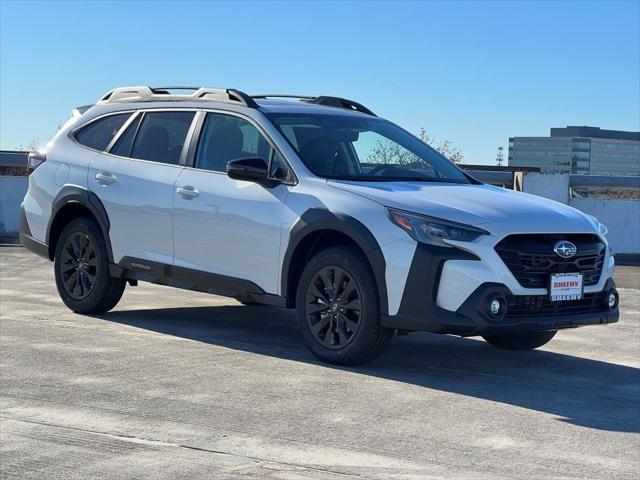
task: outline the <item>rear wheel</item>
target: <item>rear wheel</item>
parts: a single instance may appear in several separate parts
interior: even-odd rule
[[[317,358],[329,363],[343,365],[353,365],[367,363],[378,357],[389,344],[394,331],[380,326],[380,316],[379,299],[374,277],[366,260],[357,250],[347,247],[334,247],[321,252],[311,259],[303,271],[297,288],[296,305],[298,324],[308,347]]]
[[[549,342],[555,335],[558,331],[542,331],[538,332],[523,332],[507,334],[493,335],[482,336],[488,343],[497,348],[512,350],[532,350],[542,346]]]
[[[113,308],[119,301],[126,285],[126,280],[113,278],[109,275],[107,250],[103,236],[97,224],[89,218],[83,217],[71,221],[63,230],[58,240],[55,253],[54,266],[56,285],[60,296],[64,303],[73,311],[79,313],[103,313]]]

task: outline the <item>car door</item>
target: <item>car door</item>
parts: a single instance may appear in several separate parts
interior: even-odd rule
[[[290,170],[265,135],[248,118],[225,113],[203,113],[200,132],[192,158],[193,166],[185,168],[178,179],[174,195],[174,214],[173,218],[176,266],[252,281],[268,293],[277,293],[280,275],[279,256],[282,214],[285,200],[290,188]],[[270,162],[272,171],[284,181],[277,186],[267,187],[252,182],[232,179],[226,175],[227,161],[244,157],[260,157]]]
[[[182,110],[138,112],[108,152],[99,155],[90,163],[88,183],[90,190],[96,194],[106,209],[110,224],[110,239],[115,262],[120,262],[123,257],[148,260],[165,264],[173,264],[172,202],[175,183],[182,169],[183,149],[195,112]]]

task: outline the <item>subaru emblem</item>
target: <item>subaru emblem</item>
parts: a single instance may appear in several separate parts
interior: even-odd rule
[[[571,242],[565,240],[561,240],[554,245],[553,251],[559,256],[563,258],[570,258],[577,254],[577,247]]]

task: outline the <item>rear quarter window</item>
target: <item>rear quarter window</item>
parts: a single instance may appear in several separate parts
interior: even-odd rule
[[[81,145],[98,150],[104,151],[123,125],[131,115],[133,113],[129,112],[128,113],[116,114],[107,116],[94,121],[79,130],[75,134],[75,138]]]

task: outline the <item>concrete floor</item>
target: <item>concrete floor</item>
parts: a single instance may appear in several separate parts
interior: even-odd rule
[[[300,342],[291,312],[267,307],[244,307],[229,299],[144,284],[127,290],[116,310],[102,317],[74,315],[59,302],[54,286],[51,264],[19,248],[0,248],[1,419],[0,477],[50,479],[209,478],[324,479],[545,478],[638,479],[640,471],[640,268],[619,269],[623,314],[620,323],[560,332],[550,344],[535,353],[498,351],[480,340],[418,333],[396,338],[385,355],[368,367],[338,368],[318,363]]]

